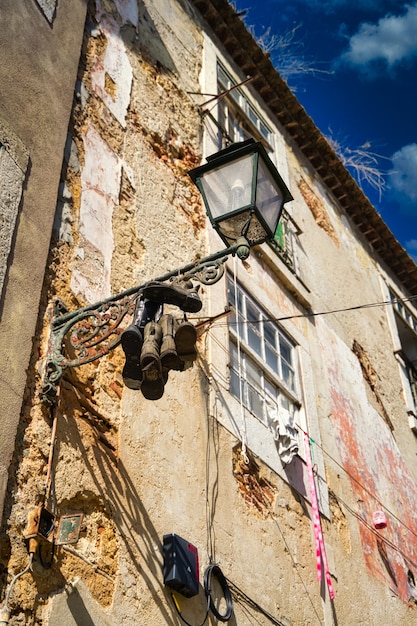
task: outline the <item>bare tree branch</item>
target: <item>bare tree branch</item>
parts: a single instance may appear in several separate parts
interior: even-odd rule
[[[295,77],[300,83],[302,76],[308,75],[332,75],[333,71],[324,69],[320,69],[315,66],[314,61],[305,57],[302,42],[296,39],[297,31],[302,27],[300,23],[282,35],[271,33],[271,27],[264,28],[261,35],[255,34],[255,27],[247,23],[248,8],[238,13],[262,50],[269,55],[274,66],[293,92],[300,91],[300,85],[289,85]],[[346,168],[350,171],[357,182],[362,188],[365,183],[378,192],[380,200],[387,187],[386,179],[389,172],[381,169],[380,163],[382,159],[391,160],[372,150],[371,142],[367,141],[357,148],[352,148],[335,138],[330,131],[330,135],[325,135],[327,140]],[[230,4],[237,10],[235,0],[229,0]]]
[[[389,161],[390,159],[373,151],[371,142],[367,141],[363,145],[353,149],[336,139],[331,134],[326,136],[327,141],[334,150],[346,168],[350,170],[356,180],[361,187],[365,181],[369,186],[377,191],[380,199],[387,186],[386,178],[389,172],[381,169],[380,161],[385,159]]]

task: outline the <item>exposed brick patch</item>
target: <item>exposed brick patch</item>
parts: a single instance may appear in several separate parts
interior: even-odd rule
[[[299,180],[298,186],[303,197],[307,205],[310,209],[314,217],[316,222],[330,237],[335,244],[339,247],[339,239],[323,204],[306,182],[302,179]]]
[[[261,475],[261,468],[253,457],[249,456],[249,463],[246,463],[241,452],[241,446],[239,445],[233,449],[233,473],[238,483],[239,492],[249,507],[255,507],[258,512],[263,516],[267,516],[273,511],[273,507],[276,496],[276,489],[266,478]]]

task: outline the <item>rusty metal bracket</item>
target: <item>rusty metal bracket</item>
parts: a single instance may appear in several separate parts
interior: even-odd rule
[[[56,301],[51,326],[47,354],[44,366],[42,397],[47,404],[55,404],[59,383],[64,372],[68,368],[76,367],[93,361],[107,354],[120,343],[120,336],[124,329],[122,323],[126,316],[134,313],[136,301],[148,284],[158,282],[162,283],[169,282],[179,284],[191,281],[197,281],[205,285],[212,285],[218,282],[224,274],[224,264],[229,256],[239,255],[242,248],[242,241],[238,241],[236,244],[204,258],[197,262],[188,264],[169,273],[94,304],[69,312],[61,301]]]

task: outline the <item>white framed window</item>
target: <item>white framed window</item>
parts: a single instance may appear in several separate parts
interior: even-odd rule
[[[217,63],[217,82],[218,94],[225,94],[219,98],[218,105],[219,148],[225,147],[228,143],[242,141],[252,137],[261,142],[270,150],[273,143],[273,134],[272,130],[243,92],[237,85],[238,84],[225,69],[219,61]]]
[[[271,414],[279,414],[290,425],[294,423],[295,412],[299,406],[296,345],[292,340],[243,289],[243,288],[228,275],[227,284],[228,302],[231,312],[229,316],[230,362],[230,391],[247,409],[266,425],[270,426]]]

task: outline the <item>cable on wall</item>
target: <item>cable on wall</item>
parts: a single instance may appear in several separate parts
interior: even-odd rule
[[[270,517],[275,524],[280,534],[284,544],[293,564],[293,566],[298,575],[302,585],[309,600],[313,610],[317,618],[320,625],[324,625],[314,605],[305,583],[299,571],[298,564],[292,555],[289,544],[286,540],[283,532],[275,516],[270,513]]]
[[[177,614],[183,623],[184,623],[188,626],[195,626],[189,622],[183,617],[182,613],[181,608],[177,599],[173,592],[171,592],[171,597],[173,601],[174,606],[176,610]],[[200,626],[204,626],[204,625],[207,620],[209,613],[209,606],[207,603],[207,611],[203,621],[198,625]]]
[[[199,626],[203,626],[207,620],[210,610],[217,620],[223,622],[229,621],[233,613],[233,599],[226,578],[217,564],[210,564],[206,569],[204,573],[204,590],[207,602],[207,609],[205,617]],[[213,577],[217,580],[220,586],[226,605],[225,613],[221,613],[218,609],[212,594],[212,581]],[[182,622],[189,626],[193,626],[187,619],[183,617],[180,605],[176,597],[172,591],[171,595],[176,611]]]
[[[233,602],[231,593],[226,579],[219,566],[215,564],[211,564],[206,569],[204,575],[204,588],[208,601],[208,605],[210,610],[217,619],[222,622],[227,622],[231,617],[233,613]],[[216,578],[221,588],[226,604],[226,609],[224,613],[220,613],[216,606],[211,593],[211,581],[213,577]]]

